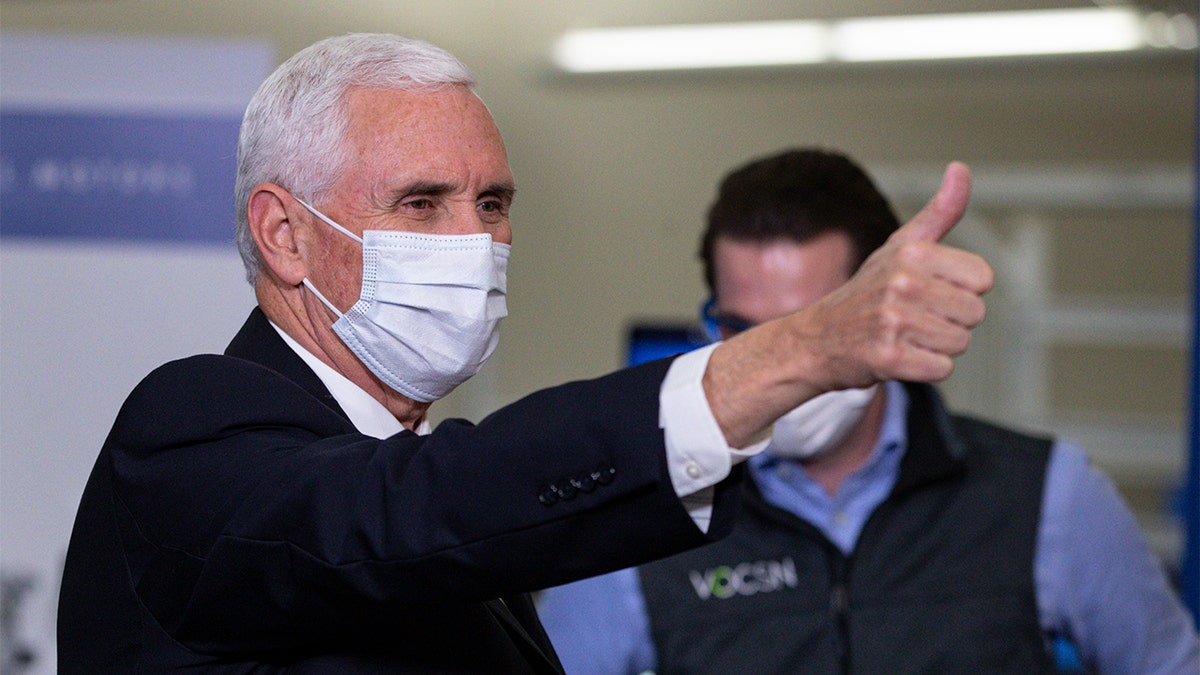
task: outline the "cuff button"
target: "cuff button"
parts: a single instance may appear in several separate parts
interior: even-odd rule
[[[592,491],[595,487],[596,482],[589,473],[582,473],[570,480],[571,485],[581,492],[587,493]]]
[[[606,463],[600,465],[589,474],[595,482],[601,485],[606,485],[612,482],[616,473],[616,469]]]
[[[565,501],[573,499],[577,495],[577,490],[570,482],[559,485],[554,489],[558,497]]]

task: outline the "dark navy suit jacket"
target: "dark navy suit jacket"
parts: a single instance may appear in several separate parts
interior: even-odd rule
[[[657,398],[667,361],[541,391],[500,410],[475,425],[451,419],[423,438],[407,431],[382,441],[359,434],[314,373],[284,343],[257,308],[223,355],[201,355],[165,364],[145,378],[126,400],[98,457],[81,502],[68,552],[60,597],[58,639],[60,672],[376,673],[417,672],[559,673],[562,669],[529,603],[527,592],[659,558],[728,534],[740,471],[720,485],[710,533],[699,533],[675,494],[666,469]]]

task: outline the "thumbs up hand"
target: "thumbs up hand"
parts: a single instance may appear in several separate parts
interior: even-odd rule
[[[956,161],[947,167],[938,191],[923,209],[874,252],[846,284],[796,313],[755,327],[725,342],[714,351],[704,376],[704,388],[711,408],[729,443],[737,447],[755,436],[778,417],[815,395],[831,390],[864,386],[890,379],[931,382],[946,378],[953,371],[953,358],[967,350],[971,329],[983,321],[985,308],[982,296],[993,286],[994,272],[982,257],[939,243],[963,216],[970,193],[970,171],[966,165]]]
[[[873,253],[848,283],[825,298],[818,323],[830,358],[826,370],[831,374],[842,373],[843,382],[836,375],[826,384],[856,386],[884,380],[938,381],[952,374],[953,358],[968,349],[970,330],[982,322],[986,310],[982,297],[993,286],[994,271],[980,256],[939,243],[964,214],[970,191],[970,172],[964,163],[949,164],[938,192],[917,215],[896,231],[882,247]]]

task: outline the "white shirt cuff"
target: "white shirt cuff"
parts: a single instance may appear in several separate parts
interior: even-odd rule
[[[709,407],[701,382],[715,344],[679,356],[671,365],[660,389],[660,426],[664,431],[668,469],[674,487],[698,526],[707,532],[713,500],[713,486],[728,476],[734,465],[762,451],[769,441],[768,437],[743,449],[737,449],[729,446]]]

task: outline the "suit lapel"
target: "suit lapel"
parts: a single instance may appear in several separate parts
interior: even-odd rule
[[[283,340],[272,326],[260,308],[255,307],[242,327],[225,350],[226,355],[249,360],[271,369],[299,385],[313,396],[348,420],[347,415],[315,373]]]

